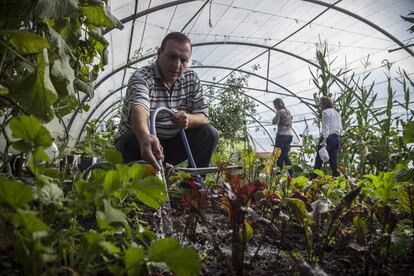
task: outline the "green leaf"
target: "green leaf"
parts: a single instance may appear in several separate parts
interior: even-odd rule
[[[143,178],[144,174],[144,165],[142,164],[133,164],[133,165],[129,167],[128,172],[128,176],[127,174],[128,179],[139,179]]]
[[[139,231],[137,231],[135,236],[140,243],[145,244],[150,244],[153,240],[157,240],[158,238],[157,234],[147,229],[146,229],[142,226],[141,225]]]
[[[395,231],[392,232],[391,236],[390,251],[393,256],[400,257],[405,257],[409,254],[412,242],[412,231],[411,231],[407,229],[412,229],[409,225],[411,224],[408,220],[405,226],[404,220],[400,220],[397,226]]]
[[[141,266],[144,260],[144,249],[140,247],[138,248],[134,247],[130,247],[125,251],[124,262],[126,270],[128,275],[141,275],[141,270],[142,270]]]
[[[109,253],[115,256],[119,256],[118,255],[121,251],[119,247],[115,246],[113,243],[106,241],[102,241],[98,244]]]
[[[155,262],[159,262],[164,261],[166,256],[168,253],[176,250],[179,249],[179,243],[176,239],[172,238],[166,238],[152,242],[150,247],[148,250],[148,255],[150,260]]]
[[[78,0],[61,0],[57,1],[43,0],[38,0],[35,9],[35,14],[39,17],[43,19],[58,19],[64,17],[73,17],[77,16],[78,10]]]
[[[21,208],[25,206],[33,199],[32,190],[25,184],[19,181],[11,180],[0,176],[0,203],[8,206],[14,209]]]
[[[41,125],[37,119],[31,116],[22,115],[15,117],[11,120],[9,125],[12,132],[12,137],[19,139],[24,143],[20,145],[21,147],[28,146],[29,148],[22,148],[12,145],[19,150],[31,150],[38,147],[47,147],[51,145],[52,139],[48,130],[42,125]]]
[[[283,201],[287,203],[291,206],[294,207],[296,217],[301,221],[311,221],[311,218],[309,214],[306,209],[305,203],[301,200],[296,198],[285,198]]]
[[[99,244],[105,239],[98,233],[94,232],[90,231],[91,232],[84,232],[83,235],[82,243],[81,244],[82,248],[81,253],[83,250],[83,256],[86,256],[90,258],[95,255],[101,253],[103,248]]]
[[[201,267],[201,262],[198,254],[193,249],[189,248],[180,248],[167,254],[164,260],[173,272],[178,276],[188,276],[193,275],[195,276],[199,274]]]
[[[112,15],[106,6],[104,7],[102,3],[99,5],[88,5],[83,7],[83,13],[87,18],[87,23],[97,27],[105,27],[109,28],[114,27],[114,28],[123,29],[123,26],[121,22]]]
[[[34,160],[39,161],[43,161],[50,162],[52,161],[50,157],[46,154],[45,149],[41,146],[37,148],[36,148],[34,152],[33,151],[33,156]]]
[[[292,179],[291,185],[295,185],[293,186],[296,187],[300,190],[304,190],[303,189],[307,183],[308,179],[305,176],[301,175],[303,176],[299,176]]]
[[[0,84],[0,95],[7,95],[9,93],[9,89],[6,87]]]
[[[318,169],[314,169],[313,171],[316,175],[320,176],[324,176],[325,175],[323,171]]]
[[[355,226],[358,230],[361,235],[364,236],[368,234],[368,227],[365,220],[359,216],[355,216],[353,219],[353,222]]]
[[[18,226],[23,226],[23,230],[22,232],[25,236],[30,237],[34,239],[36,239],[44,237],[47,235],[48,227],[45,223],[36,216],[34,212],[24,211],[19,211],[14,217],[13,219],[13,223]]]
[[[41,53],[44,48],[49,48],[49,44],[46,39],[34,33],[26,31],[2,30],[0,32],[0,36],[5,36],[9,44],[13,46],[17,51],[23,54],[30,54]]]
[[[133,185],[132,190],[135,194],[139,200],[148,206],[156,209],[160,208],[162,203],[167,200],[167,192],[165,187],[165,183],[157,177],[148,177],[143,180],[138,180],[134,181]]]
[[[64,195],[63,191],[59,186],[54,183],[48,183],[42,187],[40,192],[43,200],[46,203],[53,203],[62,204],[63,198],[64,200]]]
[[[38,64],[34,72],[26,75],[20,83],[17,83],[17,86],[13,88],[11,95],[27,113],[34,115],[39,119],[45,122],[48,122],[54,118],[54,113],[52,105],[56,102],[58,96],[49,76],[49,65],[47,51],[44,51],[43,54],[38,54]]]
[[[414,185],[410,183],[406,183],[408,184],[405,184],[400,187],[399,198],[399,202],[400,206],[403,210],[409,214],[411,214],[414,210]]]
[[[109,43],[105,37],[95,30],[93,30],[89,31],[90,38],[91,37],[95,40],[97,41],[105,47],[109,45]]]
[[[118,190],[121,186],[120,176],[116,170],[111,170],[107,172],[106,172],[105,176],[104,181],[102,184],[105,192],[112,192]]]
[[[62,117],[71,113],[78,107],[78,104],[79,102],[76,96],[60,96],[57,103],[56,102],[54,106],[56,114],[57,113]]]
[[[411,121],[407,122],[403,129],[403,139],[404,143],[408,144],[409,143],[413,143],[414,141],[414,121]]]
[[[123,158],[122,159],[122,154],[118,151],[114,149],[108,149],[105,153],[105,160],[106,160],[112,164],[114,165],[118,164],[122,164]]]
[[[79,18],[79,17],[69,18],[71,17],[64,17],[66,18],[61,18],[57,20],[53,20],[53,25],[49,25],[49,27],[53,27],[54,30],[59,33],[69,46],[73,49],[78,48],[81,35],[81,24]]]
[[[244,223],[246,231],[246,241],[249,241],[253,236],[253,229],[251,225],[247,222],[245,221]],[[242,233],[242,229],[240,229],[239,236],[240,240],[243,240]]]
[[[103,200],[104,204],[104,212],[98,210],[96,214],[98,225],[101,229],[110,229],[109,225],[114,224],[119,224],[128,225],[127,221],[126,216],[122,211],[113,208],[108,200]]]
[[[76,60],[71,50],[64,40],[61,35],[51,28],[49,28],[50,40],[52,44],[57,50],[58,57],[52,60],[51,63],[53,64],[51,70],[51,79],[55,88],[60,96],[71,96],[75,95],[74,84],[75,78],[75,74],[74,70],[71,65],[71,61]]]

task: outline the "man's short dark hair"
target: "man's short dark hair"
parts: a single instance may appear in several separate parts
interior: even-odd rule
[[[162,51],[164,50],[166,42],[169,40],[173,40],[184,43],[189,43],[191,48],[191,42],[189,38],[186,34],[179,32],[172,32],[168,34],[167,34],[162,41],[161,45],[159,50]]]

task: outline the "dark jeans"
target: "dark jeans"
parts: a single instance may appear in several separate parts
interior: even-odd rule
[[[284,166],[284,164],[291,166],[292,164],[288,154],[290,151],[290,146],[293,139],[293,135],[283,135],[277,134],[275,143],[275,147],[279,147],[281,149],[281,153],[277,161],[277,166],[282,170]],[[292,166],[290,170],[289,168],[289,173],[293,178],[293,174],[294,172]]]
[[[335,134],[332,134],[327,137],[326,141],[327,145],[327,149],[329,156],[329,162],[332,173],[333,176],[336,177],[340,175],[337,169],[338,165],[338,160],[340,148],[340,139],[339,135]],[[322,167],[323,162],[318,154],[319,150],[322,146],[318,145],[322,142],[323,138],[321,137],[318,144],[317,151],[315,162],[314,169],[321,169]],[[314,173],[313,175],[313,179],[315,177]]]
[[[187,129],[185,131],[193,157],[197,167],[209,167],[213,151],[217,145],[218,141],[218,134],[216,129],[209,124],[205,124],[198,127]],[[171,139],[160,139],[160,142],[163,148],[165,159],[164,161],[173,165],[176,165],[188,159],[180,133]],[[141,160],[140,148],[138,140],[132,130],[131,130],[119,140],[116,146],[118,150],[122,153],[125,164],[134,161]]]

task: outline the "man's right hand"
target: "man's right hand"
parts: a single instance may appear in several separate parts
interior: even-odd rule
[[[157,137],[153,135],[149,134],[144,138],[145,139],[140,140],[140,145],[141,155],[142,159],[146,161],[151,165],[158,171],[161,170],[160,163],[159,165],[158,160],[164,161],[163,149]]]

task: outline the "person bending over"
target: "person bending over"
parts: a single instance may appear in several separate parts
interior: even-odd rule
[[[127,91],[124,99],[120,124],[115,139],[115,146],[122,153],[125,163],[138,160],[145,160],[157,170],[161,169],[157,160],[161,160],[174,165],[179,164],[188,158],[178,128],[184,128],[197,167],[208,167],[213,152],[218,142],[218,134],[216,129],[208,123],[208,106],[198,76],[193,70],[187,69],[192,50],[190,39],[184,34],[175,31],[165,36],[157,53],[157,59],[153,64],[137,69],[129,79]],[[159,107],[167,107],[176,113],[172,116],[163,112],[157,116],[156,125],[157,137],[149,133],[149,115]]]

